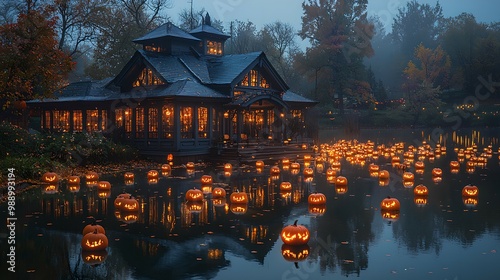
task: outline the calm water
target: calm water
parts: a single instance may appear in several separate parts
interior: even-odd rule
[[[224,175],[220,166],[197,165],[195,174],[187,174],[185,167],[174,168],[170,177],[160,177],[158,184],[148,184],[145,170],[132,170],[137,178],[132,186],[125,186],[122,173],[100,177],[113,185],[109,198],[100,198],[97,190],[86,186],[83,178],[79,192],[70,192],[64,183],[56,194],[47,194],[38,188],[17,197],[16,274],[8,273],[6,263],[6,229],[2,226],[0,244],[2,249],[0,279],[276,279],[329,279],[336,277],[358,277],[364,279],[495,279],[500,272],[500,189],[500,171],[497,134],[493,132],[465,132],[446,135],[446,139],[437,137],[447,146],[447,154],[433,160],[423,160],[426,165],[424,174],[415,174],[415,185],[425,184],[430,192],[425,206],[416,205],[413,189],[403,187],[400,171],[390,165],[391,159],[382,156],[361,166],[349,163],[343,157],[340,174],[348,178],[348,193],[339,194],[334,185],[327,181],[324,167],[323,173],[316,171],[313,182],[304,182],[302,170],[297,174],[282,170],[279,178],[270,178],[270,168],[277,160],[269,160],[260,174],[253,165],[234,166],[231,176]],[[248,192],[251,200],[244,213],[237,213],[229,201],[218,207],[208,194],[199,211],[190,212],[183,196],[188,189],[200,186],[200,177],[205,174],[213,176],[215,186],[223,186],[229,193],[235,190]],[[101,264],[91,265],[85,263],[80,244],[82,231],[89,215],[97,218],[107,231],[109,246]],[[296,220],[309,228],[312,236],[308,244],[308,258],[296,263],[282,257],[281,229]],[[458,159],[454,147],[464,148],[477,142],[479,151],[491,143],[494,151],[485,168],[477,166],[473,172],[466,172],[464,161],[458,174],[450,173],[449,162]],[[392,133],[373,131],[358,136],[361,140],[371,139],[377,144],[391,145],[401,140],[406,141],[405,149],[425,138],[433,144],[427,133],[411,131],[396,139]],[[140,210],[134,217],[116,211],[112,201],[123,191],[131,193],[140,201]],[[381,200],[387,196],[396,197],[401,203],[400,217],[389,220],[383,218],[379,209]],[[313,191],[323,192],[328,200],[323,214],[311,214],[307,202],[308,195]],[[372,161],[392,173],[388,186],[380,186],[378,179],[370,176],[367,165]],[[462,187],[468,184],[476,185],[481,189],[475,206],[465,205],[461,193]],[[442,182],[434,183],[430,172],[435,167],[443,168]],[[292,193],[282,193],[278,188],[282,181],[292,182]],[[5,203],[1,208],[1,219],[6,218]]]

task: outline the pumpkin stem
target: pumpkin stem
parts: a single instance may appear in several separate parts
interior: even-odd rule
[[[293,226],[297,226],[298,219],[297,221],[296,219],[293,225]]]
[[[99,233],[97,231],[97,229],[98,228],[94,229],[94,234],[95,234]]]

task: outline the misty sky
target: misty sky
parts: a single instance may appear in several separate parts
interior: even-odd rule
[[[212,18],[222,20],[226,26],[233,20],[237,19],[243,21],[250,20],[260,29],[264,24],[273,22],[277,20],[289,23],[298,30],[301,28],[302,5],[303,0],[194,0],[193,4],[194,10],[198,10],[204,7],[210,14]],[[441,0],[440,3],[443,8],[444,17],[449,17],[456,16],[463,12],[468,12],[474,14],[479,22],[487,22],[500,21],[500,0]],[[392,18],[397,12],[399,7],[404,7],[409,0],[369,0],[368,11],[370,15],[378,15],[384,25],[389,29],[392,23]],[[168,11],[168,13],[174,21],[178,20],[178,13],[183,9],[189,9],[190,5],[190,0],[172,0],[173,8]],[[436,0],[420,0],[417,2],[435,5]]]

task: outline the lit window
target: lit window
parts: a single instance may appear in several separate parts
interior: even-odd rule
[[[221,42],[211,41],[207,41],[207,54],[214,55],[222,55],[222,44]]]
[[[117,128],[123,127],[124,114],[124,110],[122,109],[116,109],[115,112],[115,124]]]
[[[161,85],[165,83],[153,73],[152,69],[145,67],[141,72],[138,77],[133,83],[133,87],[148,86],[157,85]]]
[[[86,130],[89,132],[97,131],[98,129],[98,110],[86,110]]]
[[[101,130],[104,131],[107,129],[107,110],[102,110],[101,113],[101,119],[102,117],[101,126]]]
[[[132,110],[131,108],[127,108],[125,109],[124,110],[124,121],[125,131],[127,135],[127,137],[131,137],[130,136],[132,129]]]
[[[173,105],[164,105],[162,109],[162,120],[163,138],[173,138],[174,128],[174,109]]]
[[[201,138],[208,138],[208,109],[205,107],[201,107],[199,108],[198,109],[198,137]]]
[[[45,120],[44,127],[46,129],[50,129],[51,127],[51,111],[45,111],[45,117],[44,122]]]
[[[147,51],[154,52],[161,52],[162,50],[160,46],[146,45],[148,46],[146,46],[143,48]]]
[[[73,113],[73,131],[78,132],[82,132],[83,130],[83,122],[82,117],[83,115],[81,110],[74,110]]]
[[[144,108],[136,108],[136,138],[144,138],[145,134],[144,129]]]
[[[255,87],[257,86],[257,80],[258,72],[255,70],[251,70],[250,73],[250,86]]]
[[[266,79],[261,75],[259,75],[260,77],[260,87],[263,88],[269,88],[269,84],[268,84]]]
[[[182,138],[186,139],[193,138],[193,123],[192,108],[190,107],[181,107],[180,112],[181,132]]]
[[[70,124],[69,115],[69,111],[60,111],[56,110],[54,111],[53,112],[53,129],[56,130],[63,132],[68,132],[69,130]]]
[[[149,136],[147,137],[152,138],[158,138],[158,109],[154,108],[149,108],[148,119],[149,117]]]
[[[241,83],[242,86],[249,86],[249,78],[247,73],[243,79]]]

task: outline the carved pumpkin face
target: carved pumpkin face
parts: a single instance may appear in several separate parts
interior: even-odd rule
[[[381,170],[379,173],[379,179],[389,179],[390,175],[388,171],[386,170]]]
[[[399,210],[392,210],[382,209],[381,212],[382,218],[390,222],[394,222],[398,220],[400,215],[400,214]]]
[[[283,158],[282,160],[282,164],[283,168],[291,166],[290,165],[290,160],[287,158]]]
[[[290,164],[290,168],[293,170],[300,170],[301,166],[300,167],[300,163],[295,162]]]
[[[248,209],[248,204],[246,203],[232,203],[230,207],[230,209],[232,213],[237,215],[241,215],[246,213]]]
[[[263,169],[264,167],[264,162],[260,160],[256,161],[256,168],[258,168]]]
[[[319,173],[323,173],[324,169],[324,165],[321,163],[317,163],[316,166],[316,171]]]
[[[414,181],[414,177],[415,178],[413,173],[409,172],[404,172],[403,175],[403,180],[406,181]]]
[[[53,172],[47,172],[42,175],[42,181],[46,183],[54,184],[58,182],[59,180],[59,178],[57,174]]]
[[[348,191],[348,187],[346,186],[337,186],[336,184],[335,189],[335,190],[338,195],[342,195],[347,193]]]
[[[424,169],[425,167],[425,166],[424,162],[420,161],[416,161],[418,162],[415,162],[415,169]]]
[[[326,171],[326,175],[327,177],[331,176],[331,177],[335,178],[337,174],[337,171],[335,169],[329,168]]]
[[[472,197],[464,196],[462,197],[464,205],[468,207],[474,207],[478,205],[478,201],[477,197]]]
[[[414,185],[414,181],[403,181],[403,184],[404,188],[412,188]]]
[[[417,196],[427,196],[428,194],[428,188],[425,186],[421,184],[417,186],[414,189],[414,195]]]
[[[107,181],[99,181],[97,185],[98,189],[101,190],[110,190],[111,188],[111,184]]]
[[[335,161],[331,163],[331,168],[337,171],[340,171],[341,167],[341,163],[339,161]]]
[[[462,192],[462,196],[469,197],[474,197],[478,196],[479,192],[479,190],[477,186],[467,185],[463,187]]]
[[[131,197],[129,198],[123,198],[121,205],[122,205],[121,208],[122,211],[138,211],[139,209],[139,204],[137,200],[135,198]]]
[[[378,165],[374,164],[370,164],[369,167],[369,171],[370,173],[375,172],[379,172],[380,168]]]
[[[248,197],[246,193],[241,192],[233,192],[232,194],[231,192],[230,199],[231,203],[248,203]]]
[[[68,179],[68,184],[71,185],[79,185],[80,183],[80,177],[78,176],[69,176]]]
[[[186,169],[189,170],[194,171],[195,167],[195,166],[194,162],[190,162],[186,163]]]
[[[169,174],[170,174],[171,170],[171,166],[168,164],[162,164],[161,169],[162,174],[166,173]]]
[[[98,190],[98,194],[97,192],[99,198],[102,199],[106,199],[110,197],[111,195],[111,191],[109,190]]]
[[[148,178],[147,181],[149,185],[154,185],[158,184],[159,180],[158,178]]]
[[[390,181],[390,179],[379,179],[379,186],[384,187],[389,185]]]
[[[212,191],[212,185],[203,185],[202,184],[201,189],[203,193],[203,194],[207,195],[205,194],[210,194]]]
[[[127,180],[134,180],[134,173],[130,172],[126,172],[125,174],[124,172],[124,179]]]
[[[203,192],[201,190],[197,189],[191,189],[187,191],[185,197],[187,201],[202,201],[204,198]]]
[[[280,173],[280,168],[277,166],[272,166],[270,170],[270,174],[274,176],[278,176]]]
[[[224,171],[227,172],[232,172],[232,165],[229,163],[225,163],[224,166]]]
[[[308,167],[309,168],[305,168],[303,172],[304,177],[310,177],[314,176],[314,171],[313,169]]]
[[[313,193],[308,196],[308,203],[311,205],[318,205],[325,204],[326,202],[326,197],[324,194],[320,193]]]
[[[432,172],[432,176],[435,177],[441,177],[442,175],[442,170],[439,168],[433,168]]]
[[[96,251],[84,251],[82,250],[81,256],[84,263],[91,266],[97,266],[103,263],[106,259],[108,254],[106,250]]]
[[[99,233],[98,233],[96,229],[94,232],[84,235],[81,241],[81,244],[82,250],[87,251],[98,251],[106,249],[108,245],[108,240],[105,234]]]
[[[326,204],[322,204],[318,205],[309,204],[308,207],[309,214],[319,216],[323,215],[326,211]]]
[[[336,179],[336,186],[347,186],[348,182],[347,178],[343,176],[338,176]]]
[[[131,224],[137,222],[139,219],[138,211],[133,212],[125,211],[115,211],[115,216],[117,219],[118,220],[127,224]]]
[[[281,183],[280,186],[280,190],[283,191],[291,191],[292,189],[292,184],[289,182],[285,181]]]
[[[224,198],[226,197],[226,193],[225,189],[224,189],[220,187],[217,187],[212,190],[212,197],[215,198]]]
[[[99,176],[98,173],[91,171],[89,172],[85,175],[86,179],[86,181],[94,182],[99,180]]]
[[[80,188],[80,185],[78,184],[69,184],[68,186],[68,190],[73,193],[79,192]]]
[[[312,158],[311,155],[304,155],[303,158],[304,162],[310,162]]]
[[[427,196],[415,196],[414,198],[414,202],[416,206],[422,207],[426,205],[427,203]]]
[[[204,204],[203,201],[187,201],[186,204],[186,210],[190,213],[201,213],[201,212],[203,209]]]
[[[226,205],[226,201],[225,197],[223,198],[213,198],[212,200],[213,206],[218,207],[222,207]]]
[[[213,180],[212,176],[208,175],[203,175],[201,178],[201,184],[204,185],[211,185],[213,184]]]
[[[150,179],[158,179],[159,175],[159,172],[156,170],[151,170],[147,172],[147,178]]]
[[[121,193],[123,194],[119,194],[114,201],[114,206],[117,208],[121,209],[123,201],[123,199],[132,197],[131,196],[131,194],[127,193]]]
[[[460,163],[457,161],[451,161],[450,164],[450,169],[452,170],[456,169],[460,169]]]
[[[281,252],[283,257],[286,261],[295,262],[299,262],[305,260],[308,256],[310,251],[310,247],[306,244],[307,245],[297,246],[283,244],[281,248]]]
[[[293,225],[289,225],[283,228],[281,232],[280,236],[284,244],[291,245],[305,245],[309,241],[310,235],[309,230],[305,227],[301,225],[297,225],[298,220],[296,220]]]
[[[383,210],[398,210],[399,212],[400,207],[400,203],[398,199],[390,197],[386,197],[388,198],[383,199],[380,205],[380,208]]]

